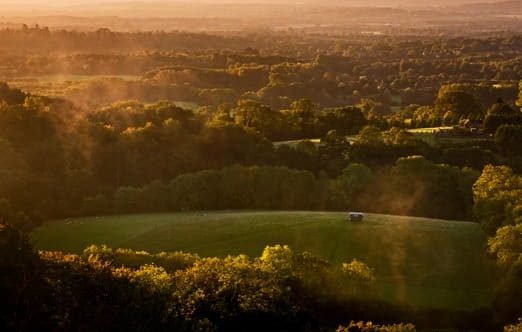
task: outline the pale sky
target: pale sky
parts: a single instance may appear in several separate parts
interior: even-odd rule
[[[52,15],[97,16],[101,15],[126,16],[126,11],[132,10],[149,16],[153,6],[155,11],[166,15],[171,11],[177,12],[173,8],[177,5],[186,8],[197,6],[228,4],[232,3],[237,4],[282,4],[295,5],[316,4],[322,7],[330,5],[351,5],[369,7],[373,5],[381,7],[409,6],[420,7],[452,6],[467,3],[488,3],[501,2],[505,0],[104,0],[0,0],[0,17],[35,15]],[[201,10],[211,9],[204,6]],[[165,5],[165,11],[160,10]],[[144,13],[143,8],[148,9]],[[146,6],[150,4],[150,9]]]
[[[154,0],[150,1],[144,0],[111,0],[107,1],[85,0],[6,0],[0,0],[0,4],[5,4],[23,6],[27,6],[32,4],[57,6],[55,5],[65,6],[70,5],[104,3],[102,4],[113,3],[127,3],[136,2],[145,3],[150,2],[159,3],[157,2],[172,3],[180,2],[191,3],[197,2],[204,3],[244,3],[248,2],[253,3],[285,3],[289,4],[304,3],[311,3],[315,2],[319,4],[324,4],[329,2],[334,3],[344,3],[348,4],[353,3],[365,3],[369,6],[371,6],[372,2],[385,3],[391,5],[403,4],[408,3],[414,4],[423,3],[434,5],[452,3],[488,3],[501,2],[504,0],[374,0],[376,1],[368,0],[364,1],[360,0]]]

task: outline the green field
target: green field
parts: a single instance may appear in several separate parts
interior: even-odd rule
[[[447,143],[462,144],[474,142],[492,141],[492,138],[480,136],[445,136],[439,137],[435,135],[439,131],[451,130],[454,127],[445,127],[420,128],[412,129],[408,129],[407,131],[413,134],[416,139],[423,141],[431,145],[434,145],[442,143]],[[296,147],[298,143],[305,141],[309,141],[317,145],[321,145],[321,138],[312,138],[310,139],[306,139],[274,142],[274,146],[278,147],[282,145],[287,145],[292,147]],[[348,142],[352,143],[357,141],[359,135],[349,135],[345,137]]]
[[[83,218],[52,221],[32,232],[32,241],[38,249],[67,251],[79,253],[89,244],[106,244],[112,247],[140,249],[152,252],[165,251],[181,251],[197,253],[203,256],[221,256],[244,253],[253,257],[259,256],[266,245],[287,244],[296,252],[307,251],[336,263],[348,262],[355,258],[362,260],[375,269],[377,280],[374,289],[377,298],[425,307],[471,309],[485,305],[490,301],[495,272],[492,264],[485,255],[485,235],[475,223],[368,214],[362,223],[348,222],[344,213],[316,212],[201,212],[190,213],[133,215]]]

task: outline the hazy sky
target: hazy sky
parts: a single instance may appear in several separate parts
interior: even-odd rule
[[[0,4],[4,4],[24,6],[33,4],[44,5],[58,5],[62,6],[82,4],[105,3],[120,3],[139,2],[143,3],[152,2],[156,3],[161,2],[169,3],[184,2],[188,3],[193,2],[216,3],[243,3],[247,2],[264,3],[286,3],[290,4],[301,3],[313,3],[315,2],[319,4],[334,3],[344,3],[348,4],[353,3],[366,3],[369,7],[374,2],[381,4],[385,3],[391,5],[415,4],[422,3],[434,5],[440,4],[457,3],[471,3],[494,2],[500,2],[504,0],[373,0],[362,1],[364,0],[154,0],[150,1],[144,0],[109,0],[107,1],[85,0],[5,0],[0,0]]]
[[[447,7],[470,3],[504,2],[506,0],[0,0],[0,24],[37,24],[54,28],[70,28],[87,29],[95,27],[111,27],[116,30],[129,31],[139,29],[166,29],[163,21],[159,20],[153,24],[139,20],[152,18],[169,19],[177,18],[203,20],[217,29],[234,29],[251,24],[291,24],[330,23],[328,16],[321,16],[327,12],[337,12],[324,7],[334,6],[389,7],[411,7],[417,9],[426,9],[440,6]],[[188,29],[186,24],[181,21],[167,24],[170,29]],[[522,0],[511,0],[511,7],[507,7],[510,15]],[[447,10],[429,11],[435,15],[456,11],[454,7]],[[192,25],[193,29],[204,29],[207,25]],[[389,18],[377,15],[377,19],[381,23]],[[350,16],[342,14],[337,20],[346,20]],[[485,10],[489,11],[491,6],[486,6]],[[341,13],[351,12],[349,8]],[[131,22],[128,18],[139,19]],[[316,10],[319,8],[326,9],[326,11]],[[462,9],[465,14],[469,9]],[[416,14],[410,17],[415,20]],[[359,18],[356,14],[353,18]],[[397,11],[402,13],[408,11]]]
[[[232,3],[237,4],[286,4],[296,6],[317,5],[323,7],[330,5],[351,5],[368,7],[373,5],[381,7],[409,6],[420,7],[452,6],[467,3],[501,2],[506,0],[104,0],[0,0],[0,17],[35,15],[63,15],[86,16],[108,16],[157,15],[161,16],[172,15],[179,12],[180,5],[184,9],[191,8],[195,10],[193,16],[200,16],[203,10],[210,14],[212,5],[228,4]],[[199,13],[195,8],[199,8]]]

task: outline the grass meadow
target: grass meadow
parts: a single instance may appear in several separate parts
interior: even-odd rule
[[[197,252],[201,257],[246,254],[252,257],[259,256],[266,245],[287,244],[296,252],[306,251],[335,263],[349,262],[354,258],[364,261],[375,270],[377,280],[372,288],[372,296],[379,299],[421,307],[449,308],[466,310],[481,307],[490,301],[496,271],[484,252],[486,237],[476,223],[408,217],[368,214],[363,222],[349,222],[345,213],[326,212],[205,212],[129,215],[79,218],[51,221],[32,232],[32,241],[36,248],[43,250],[56,250],[79,253],[90,244],[106,244],[111,247],[130,248],[152,252],[169,251]]]

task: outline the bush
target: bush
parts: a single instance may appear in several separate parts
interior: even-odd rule
[[[159,266],[170,272],[190,267],[199,259],[198,255],[194,254],[179,252],[162,252],[154,254],[144,251],[138,251],[130,249],[114,249],[110,248],[105,245],[91,245],[83,251],[83,258],[95,257],[104,261],[112,263],[115,266],[124,266],[133,269],[139,269],[142,265],[152,264]]]
[[[377,325],[370,322],[358,322],[356,323],[352,321],[347,327],[340,326],[337,330],[337,332],[415,332],[416,330],[414,325],[410,324],[406,324],[382,325]]]
[[[519,319],[518,323],[517,324],[509,325],[504,327],[504,332],[522,332],[522,319]]]

